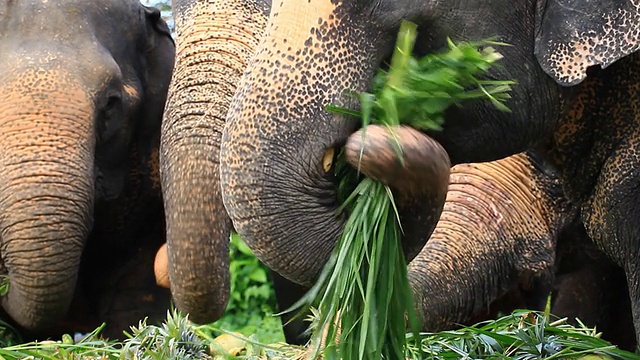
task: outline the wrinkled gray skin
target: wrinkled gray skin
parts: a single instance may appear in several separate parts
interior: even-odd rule
[[[514,3],[506,0],[451,2],[434,0],[370,1],[286,0],[274,3],[264,36],[230,105],[221,145],[220,168],[223,200],[237,232],[268,266],[292,281],[309,286],[327,260],[343,227],[343,219],[336,218],[336,184],[331,172],[322,168],[323,161],[331,149],[342,146],[358,125],[358,121],[329,114],[324,108],[326,104],[352,105],[344,96],[344,90],[367,90],[375,70],[389,57],[400,20],[406,18],[419,24],[416,53],[423,54],[442,48],[448,35],[455,40],[495,37],[514,46],[501,48],[503,68],[495,68],[488,77],[517,80],[507,105],[513,112],[503,114],[489,105],[475,104],[449,110],[443,130],[429,134],[444,146],[453,164],[496,160],[528,149],[557,170],[564,195],[574,205],[590,239],[626,271],[636,331],[640,337],[640,239],[640,228],[630,218],[639,219],[637,183],[639,174],[637,119],[640,115],[637,108],[638,55],[632,55],[640,44],[640,5],[627,1],[538,0]],[[414,291],[421,293],[426,288],[417,267],[411,270]],[[423,245],[429,236],[407,237],[403,241]],[[462,216],[451,219],[453,225],[464,232]],[[407,226],[415,225],[408,213],[401,213]],[[424,229],[432,229],[431,223],[420,223]],[[406,253],[410,261],[415,253]],[[604,71],[596,65],[608,66]]]
[[[191,320],[201,323],[216,321],[224,312],[229,298],[229,273],[228,244],[232,226],[222,202],[219,178],[219,153],[220,139],[228,106],[250,56],[257,45],[264,28],[268,14],[268,4],[262,1],[209,1],[180,0],[172,2],[175,22],[177,57],[162,127],[160,155],[162,187],[166,212],[167,246],[169,261],[169,277],[172,295],[177,308],[189,314]]]
[[[222,314],[228,297],[227,243],[231,225],[221,203],[218,179],[215,175],[218,168],[218,148],[228,102],[261,32],[264,21],[261,5],[184,1],[174,3],[179,53],[163,129],[161,168],[167,213],[169,239],[172,255],[172,289],[179,308],[190,313],[198,322],[213,321]],[[451,190],[441,219],[430,242],[410,266],[419,299],[430,312],[423,314],[425,327],[430,330],[450,327],[457,322],[473,322],[516,307],[540,308],[551,285],[557,235],[568,217],[565,207],[558,199],[558,179],[539,169],[548,167],[519,157],[480,166],[479,170],[470,164],[453,169]],[[301,296],[306,287],[294,286],[280,274],[275,274],[277,296],[282,309]],[[285,329],[290,342],[298,342],[296,329]],[[228,18],[234,19],[237,26],[228,26]],[[514,197],[520,200],[513,204],[504,201]],[[312,259],[313,251],[305,254]],[[570,302],[566,307],[573,310]]]
[[[15,324],[26,331],[47,336],[64,331],[86,331],[106,321],[108,325],[107,335],[122,335],[121,331],[145,316],[165,312],[169,304],[169,293],[155,285],[152,265],[155,252],[163,242],[163,214],[157,162],[160,125],[175,54],[175,48],[167,27],[156,8],[143,7],[138,0],[110,0],[97,2],[82,0],[0,0],[0,169],[0,254],[4,271],[9,276],[9,291],[2,299],[2,308]]]

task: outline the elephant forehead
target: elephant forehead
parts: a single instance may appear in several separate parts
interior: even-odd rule
[[[231,122],[235,120],[234,113],[251,113],[256,118],[267,118],[274,121],[256,121],[263,132],[272,133],[279,123],[294,121],[316,122],[334,121],[325,115],[324,107],[331,103],[342,102],[345,88],[360,92],[368,85],[367,81],[376,52],[371,47],[370,38],[364,28],[353,23],[343,5],[326,0],[312,0],[308,2],[283,1],[273,6],[263,42],[257,50],[248,74],[244,76],[230,108]]]
[[[339,7],[331,1],[325,0],[312,0],[303,2],[297,1],[283,1],[273,5],[271,9],[270,20],[267,30],[268,37],[272,39],[276,36],[284,42],[290,44],[289,46],[302,46],[307,40],[308,36],[314,32],[315,28],[309,26],[312,25],[333,27],[337,24],[336,13]]]
[[[82,85],[72,74],[62,67],[36,66],[30,66],[14,72],[0,74],[0,87],[3,98],[1,104],[9,105],[15,102],[20,103],[22,98],[30,99],[37,103],[46,101],[50,101],[58,97],[62,99],[76,99],[89,105],[89,95],[86,89]],[[18,98],[12,99],[15,95]]]
[[[95,44],[84,45],[78,44],[75,49],[64,46],[43,46],[37,42],[24,42],[21,47],[11,46],[0,46],[0,61],[4,66],[0,71],[0,80],[6,81],[11,78],[20,77],[27,86],[32,79],[36,78],[40,81],[49,81],[60,84],[67,84],[72,83],[78,87],[82,87],[89,92],[102,88],[111,80],[123,76],[120,68],[113,58],[102,48]]]

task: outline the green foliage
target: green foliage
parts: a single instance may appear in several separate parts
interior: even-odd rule
[[[274,289],[266,267],[256,258],[247,246],[236,233],[232,233],[230,244],[230,272],[231,276],[230,299],[225,314],[213,325],[228,331],[239,332],[245,335],[255,334],[260,341],[270,343],[284,340],[280,318],[275,315],[277,307]]]
[[[202,339],[196,334],[194,326],[188,322],[188,317],[182,315],[175,310],[167,315],[167,319],[161,326],[150,326],[146,324],[146,319],[141,321],[137,327],[132,327],[132,332],[125,341],[120,356],[121,359],[129,359],[152,360],[171,359],[179,360],[202,359],[207,355],[208,347]]]
[[[358,95],[361,109],[356,111],[330,105],[327,110],[361,118],[364,126],[373,123],[392,125],[405,124],[420,130],[439,130],[444,120],[444,113],[447,108],[460,105],[464,102],[481,99],[488,100],[501,111],[510,111],[503,103],[510,98],[509,92],[515,81],[497,80],[484,80],[477,78],[485,74],[502,57],[492,46],[506,46],[506,44],[488,40],[473,42],[462,42],[455,44],[448,38],[448,50],[438,53],[434,53],[418,58],[412,56],[416,33],[416,24],[404,21],[400,32],[388,71],[380,69],[374,79],[371,93],[363,92]]]
[[[0,297],[1,297],[5,296],[8,292],[9,288],[9,277],[6,275],[0,275]]]
[[[588,355],[599,355],[598,359],[640,359],[639,355],[621,350],[602,339],[596,331],[583,325],[576,327],[567,324],[566,318],[552,322],[548,315],[527,310],[516,310],[511,314],[492,321],[486,321],[460,330],[421,334],[421,346],[414,348],[408,348],[407,357],[414,359],[420,354],[425,358],[437,360],[454,359],[513,359],[517,360],[550,359],[584,359]]]
[[[0,359],[26,359],[62,360],[77,359],[114,360],[137,359],[141,360],[170,359],[251,359],[255,360],[284,359],[310,359],[308,349],[284,344],[265,344],[256,340],[255,336],[247,337],[227,333],[214,339],[210,334],[222,331],[211,325],[195,326],[180,312],[174,310],[167,313],[167,319],[159,326],[149,325],[143,320],[135,327],[123,342],[105,341],[99,337],[100,327],[76,343],[68,334],[58,341],[36,342],[0,348]],[[640,360],[640,355],[621,350],[601,339],[595,330],[584,326],[574,327],[567,324],[565,319],[552,321],[546,314],[524,310],[518,310],[495,321],[489,321],[454,331],[420,334],[417,342],[407,347],[406,359],[416,359],[420,356],[436,360],[457,359],[511,359],[518,360],[541,359],[617,359]]]

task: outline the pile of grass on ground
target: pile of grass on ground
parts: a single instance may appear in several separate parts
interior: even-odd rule
[[[148,325],[143,321],[131,330],[127,339],[121,342],[107,342],[100,338],[98,329],[76,343],[69,335],[61,340],[17,345],[0,349],[0,359],[43,359],[47,360],[90,359],[110,360],[131,359],[147,360],[164,359],[252,359],[256,360],[295,359],[308,359],[309,349],[282,343],[264,344],[252,337],[246,338],[239,334],[224,334],[215,338],[211,335],[221,331],[212,325],[195,326],[177,311],[169,312],[165,322],[161,326]],[[585,326],[575,327],[567,324],[566,319],[556,319],[543,313],[525,310],[518,310],[495,321],[489,321],[458,330],[435,333],[421,333],[417,346],[407,347],[406,359],[418,358],[439,360],[452,359],[515,359],[519,360],[538,359],[619,359],[640,360],[640,356],[618,349],[607,341],[602,340],[596,330]]]

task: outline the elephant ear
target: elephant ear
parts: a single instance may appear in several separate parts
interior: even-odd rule
[[[594,65],[600,65],[604,68],[621,58],[634,52],[640,48],[640,0],[547,0],[543,6],[535,43],[535,54],[543,70],[555,79],[560,85],[569,86],[579,84],[587,75],[587,68]]]
[[[161,16],[160,10],[154,7],[148,7],[140,4],[146,27],[145,33],[138,48],[141,56],[140,63],[144,64],[142,78],[144,92],[142,113],[137,132],[137,147],[143,163],[151,172],[153,176],[158,176],[158,152],[161,122],[175,60],[175,44],[168,26]],[[153,184],[159,186],[159,179],[152,179]]]
[[[143,79],[145,98],[144,97],[145,111],[145,125],[159,127],[171,77],[174,65],[175,51],[175,44],[167,24],[162,18],[158,8],[141,5],[143,11],[146,28],[145,35],[142,40],[145,43],[138,45],[143,58],[141,63],[145,64],[144,69]]]

